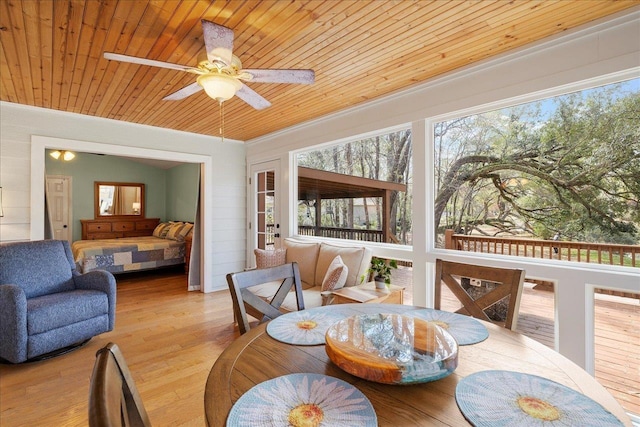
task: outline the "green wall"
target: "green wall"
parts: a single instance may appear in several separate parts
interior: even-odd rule
[[[200,164],[184,164],[167,170],[166,212],[166,217],[171,220],[186,221],[193,222],[195,218],[200,176]]]
[[[76,153],[76,157],[70,161],[55,160],[49,154],[48,149],[45,162],[46,175],[63,175],[72,177],[73,240],[79,240],[81,236],[81,228],[80,219],[94,219],[94,181],[132,182],[145,184],[146,217],[151,218],[159,217],[161,221],[179,219],[172,216],[179,213],[184,221],[193,221],[195,217],[195,206],[198,186],[199,164],[190,164],[178,166],[171,169],[162,169],[126,159],[112,156],[86,153]],[[168,204],[176,205],[172,198],[181,195],[180,210],[176,211],[175,207],[168,208]],[[186,207],[187,202],[192,204],[190,209]],[[195,169],[198,174],[193,174]],[[168,181],[173,182],[169,186]]]

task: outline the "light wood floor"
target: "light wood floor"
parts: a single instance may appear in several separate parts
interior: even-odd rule
[[[225,291],[209,294],[186,291],[186,277],[180,273],[119,276],[116,327],[114,331],[94,338],[85,346],[69,354],[45,361],[20,365],[0,365],[0,426],[86,426],[88,390],[95,352],[111,340],[119,345],[128,363],[154,426],[205,426],[203,404],[205,383],[209,370],[220,353],[239,334],[234,326],[229,294]],[[599,367],[596,378],[616,396],[626,409],[640,412],[640,307],[605,301],[596,306],[596,358]],[[526,289],[521,306],[520,331],[550,346],[553,342],[553,293]],[[411,286],[405,294],[405,304],[411,304]]]
[[[209,370],[218,356],[238,334],[234,328],[230,297],[227,291],[208,294],[186,291],[186,276],[178,273],[169,275],[151,275],[142,280],[137,276],[118,280],[116,327],[114,331],[94,337],[87,345],[69,354],[45,361],[19,365],[0,365],[0,427],[25,426],[86,426],[88,422],[88,390],[96,351],[110,341],[117,343],[124,354],[151,420],[153,426],[204,426],[204,387]]]

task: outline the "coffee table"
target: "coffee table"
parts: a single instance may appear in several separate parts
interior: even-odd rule
[[[361,303],[382,303],[403,304],[403,295],[404,287],[391,284],[388,287],[388,291],[385,289],[377,289],[373,281],[361,285],[350,287],[346,287],[332,292],[333,298],[330,304]]]

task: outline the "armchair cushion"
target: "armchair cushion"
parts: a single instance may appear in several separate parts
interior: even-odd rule
[[[104,292],[87,290],[76,290],[72,291],[58,293],[32,298],[27,301],[27,330],[29,335],[34,335],[82,321],[88,319],[108,314],[108,300],[107,296]]]
[[[75,286],[72,277],[72,265],[75,270],[75,265],[68,242],[65,251],[65,246],[54,240],[42,240],[44,241],[24,242],[20,244],[13,244],[3,245],[6,249],[0,252],[0,284],[15,284],[23,289],[27,298],[58,292],[73,290]]]

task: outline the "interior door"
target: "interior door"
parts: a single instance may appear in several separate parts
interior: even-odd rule
[[[53,239],[62,240],[66,240],[71,243],[73,239],[72,228],[71,188],[71,176],[46,176],[46,192],[48,213]]]
[[[278,191],[279,163],[278,161],[269,162],[256,164],[251,166],[251,177],[250,184],[252,197],[251,210],[251,221],[249,225],[251,232],[251,244],[248,248],[248,252],[250,252],[249,259],[253,259],[253,248],[268,249],[275,248],[280,246],[280,222],[278,198]]]

